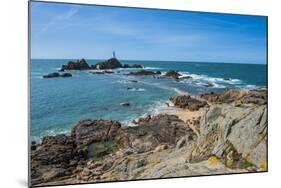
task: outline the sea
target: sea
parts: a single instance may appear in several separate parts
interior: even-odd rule
[[[70,59],[31,59],[30,66],[30,132],[31,140],[38,142],[45,136],[70,133],[72,127],[76,125],[80,120],[87,119],[101,119],[116,120],[121,122],[123,126],[133,126],[132,121],[138,118],[151,114],[157,114],[165,107],[171,96],[182,95],[184,94],[195,95],[212,91],[221,91],[231,88],[254,89],[267,88],[267,66],[259,64],[246,64],[195,62],[159,61],[151,61],[121,60],[121,64],[141,64],[145,70],[159,71],[163,74],[170,70],[175,70],[184,76],[191,76],[191,78],[178,81],[172,79],[156,78],[152,76],[128,76],[128,72],[138,71],[142,69],[115,69],[113,74],[94,74],[90,71],[65,71],[72,74],[74,77],[64,78],[55,78],[43,79],[42,76],[50,73],[57,72],[63,64],[67,64]],[[95,64],[102,60],[87,60],[87,64]],[[130,103],[130,106],[121,106],[120,103]],[[206,84],[211,84],[213,87],[205,87]]]

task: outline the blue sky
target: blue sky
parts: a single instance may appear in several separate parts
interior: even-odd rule
[[[115,50],[118,58],[122,59],[141,60],[193,61],[212,62],[247,63],[266,64],[266,17],[256,16],[245,16],[221,14],[212,14],[188,12],[154,10],[144,9],[120,8],[113,7],[93,6],[31,2],[31,58],[70,58],[105,59],[111,57],[113,49]]]

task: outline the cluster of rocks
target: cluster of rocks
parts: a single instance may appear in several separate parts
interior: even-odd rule
[[[81,60],[74,61],[70,61],[66,64],[68,65],[62,65],[62,70],[88,70],[92,68],[87,64],[86,60],[82,58]]]
[[[183,136],[188,135],[195,140],[196,135],[192,131],[185,123],[176,116],[170,115],[159,115],[148,119],[139,126],[133,127],[121,127],[120,123],[116,121],[102,120],[84,120],[79,122],[72,130],[70,135],[66,135],[48,136],[43,138],[42,143],[38,144],[33,143],[31,153],[31,171],[32,185],[38,184],[42,185],[55,181],[61,181],[67,179],[76,179],[87,165],[87,162],[92,161],[100,161],[104,159],[108,156],[116,155],[118,152],[127,151],[121,155],[136,154],[140,154],[146,152],[153,151],[157,146],[165,144],[165,148],[176,146],[177,141]]]
[[[204,101],[194,98],[189,95],[181,95],[183,96],[178,96],[170,97],[170,101],[176,106],[180,108],[189,109],[187,110],[194,111],[199,110],[199,109],[208,105],[206,101]]]
[[[41,144],[31,143],[31,184],[38,186],[68,184],[87,182],[97,182],[167,177],[190,176],[206,174],[237,173],[253,171],[267,171],[267,91],[252,90],[252,91],[231,90],[218,93],[210,93],[201,95],[201,99],[196,99],[190,96],[178,96],[171,99],[177,107],[193,110],[197,110],[203,107],[205,111],[201,116],[185,122],[174,115],[161,114],[154,116],[149,115],[134,122],[136,126],[129,127],[123,126],[117,121],[103,120],[82,120],[72,130],[70,135],[61,135],[44,137]],[[241,101],[241,105],[237,105],[235,101]],[[209,101],[209,106],[203,100]]]
[[[64,78],[68,77],[72,77],[72,74],[68,73],[64,73],[62,74],[58,73],[54,72],[56,73],[51,73],[47,75],[44,75],[43,78],[54,78],[63,77]]]
[[[86,60],[82,58],[81,60],[74,61],[70,61],[66,64],[68,65],[62,65],[62,70],[92,70],[90,69],[99,70],[113,69],[122,68],[143,68],[141,65],[137,64],[130,65],[126,64],[122,65],[118,59],[116,58],[111,58],[105,61],[100,62],[94,65],[89,65],[86,61]]]

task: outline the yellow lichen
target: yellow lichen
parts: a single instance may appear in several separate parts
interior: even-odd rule
[[[208,163],[211,165],[216,165],[220,163],[220,161],[216,156],[212,156],[208,159]]]
[[[263,171],[267,171],[267,160],[264,160],[260,161],[260,167]]]

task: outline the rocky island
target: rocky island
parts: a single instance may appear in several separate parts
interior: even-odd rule
[[[73,127],[70,134],[43,137],[41,144],[31,143],[31,169],[32,185],[36,186],[70,184],[77,183],[156,178],[218,174],[267,171],[267,90],[228,90],[218,93],[211,92],[197,96],[182,95],[169,98],[176,110],[171,113],[161,113],[153,116],[149,115],[135,121],[136,126],[129,127],[116,121],[108,120],[82,120]]]

